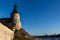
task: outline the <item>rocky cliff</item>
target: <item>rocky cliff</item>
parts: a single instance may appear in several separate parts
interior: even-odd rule
[[[35,40],[32,36],[27,33],[24,29],[19,29],[21,30],[15,30],[15,31],[14,39],[12,40]]]

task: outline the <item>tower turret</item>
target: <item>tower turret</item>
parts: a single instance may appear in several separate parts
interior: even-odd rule
[[[18,13],[16,3],[14,6],[13,12],[11,14],[12,22],[13,22],[12,26],[15,27],[15,30],[20,30],[22,28],[21,25],[20,18],[20,14]]]

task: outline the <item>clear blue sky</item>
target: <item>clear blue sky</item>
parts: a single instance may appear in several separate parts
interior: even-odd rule
[[[0,0],[0,18],[6,18],[10,17],[10,13],[12,12],[13,8],[13,7],[16,1],[17,7],[18,5],[18,10],[21,15],[21,20],[22,26],[26,31],[32,35],[38,35],[45,34],[49,34],[60,33],[60,0]]]

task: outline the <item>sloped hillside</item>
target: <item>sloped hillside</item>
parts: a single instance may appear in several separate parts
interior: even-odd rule
[[[34,38],[27,33],[24,29],[19,29],[21,30],[15,30],[14,40],[36,40]]]

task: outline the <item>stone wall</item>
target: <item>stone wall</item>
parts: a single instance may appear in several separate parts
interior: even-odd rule
[[[13,38],[13,31],[8,28],[1,23],[0,24],[0,40],[12,40]]]

